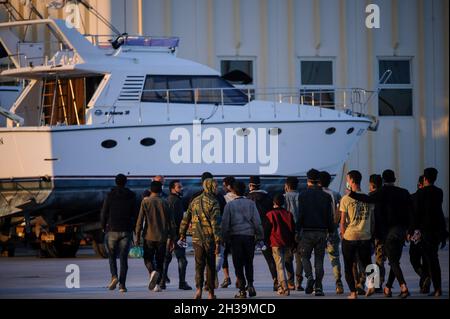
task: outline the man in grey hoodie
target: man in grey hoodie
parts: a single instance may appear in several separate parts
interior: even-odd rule
[[[256,292],[253,283],[253,263],[255,244],[255,239],[259,241],[263,239],[263,230],[260,217],[255,203],[251,200],[244,197],[246,187],[243,182],[237,181],[233,184],[233,192],[238,196],[232,201],[226,204],[222,221],[222,234],[225,240],[229,239],[231,242],[231,247],[233,262],[237,279],[239,284],[239,292],[234,298],[247,298],[247,290],[250,297],[256,296]],[[249,285],[246,287],[246,282]]]

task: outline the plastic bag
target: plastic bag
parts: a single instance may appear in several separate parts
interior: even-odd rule
[[[129,257],[132,258],[142,258],[143,256],[143,248],[139,246],[134,246],[136,247],[132,247],[129,252]]]

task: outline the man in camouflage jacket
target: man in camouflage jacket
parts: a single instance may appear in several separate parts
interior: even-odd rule
[[[195,259],[196,277],[196,286],[197,290],[195,296],[196,300],[201,298],[204,278],[203,275],[206,265],[207,275],[207,282],[209,295],[209,299],[215,298],[214,294],[215,268],[215,255],[219,253],[221,238],[221,231],[220,226],[221,222],[220,211],[220,206],[215,196],[217,192],[217,183],[214,179],[208,178],[203,181],[203,193],[192,200],[180,226],[180,238],[183,242],[186,237],[186,232],[191,222],[192,224],[192,237]]]

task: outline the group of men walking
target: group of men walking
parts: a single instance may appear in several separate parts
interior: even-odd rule
[[[186,281],[186,261],[185,253],[187,232],[191,233],[195,259],[195,299],[201,299],[203,290],[208,291],[208,299],[216,298],[214,291],[219,287],[217,274],[221,267],[225,276],[221,288],[231,285],[227,256],[231,253],[236,276],[237,299],[256,296],[253,269],[255,246],[260,248],[272,277],[274,291],[283,296],[289,296],[291,289],[323,297],[324,258],[327,252],[333,269],[337,295],[344,293],[339,253],[341,244],[346,282],[350,291],[349,298],[353,299],[362,294],[368,296],[379,292],[391,298],[394,280],[399,281],[401,298],[410,296],[400,265],[400,259],[405,241],[410,241],[410,260],[420,279],[421,293],[429,293],[432,282],[435,290],[430,294],[439,297],[442,293],[438,249],[445,244],[448,234],[442,209],[443,193],[434,185],[438,170],[428,167],[421,178],[420,189],[411,196],[407,190],[395,186],[395,174],[391,169],[370,177],[370,194],[361,193],[361,173],[351,170],[346,177],[346,193],[343,197],[328,188],[331,181],[331,174],[311,169],[307,174],[307,188],[301,192],[297,191],[299,180],[295,177],[286,178],[284,193],[276,193],[273,197],[261,188],[261,179],[251,175],[248,186],[230,176],[223,180],[223,193],[219,192],[217,181],[206,171],[202,176],[202,190],[194,194],[187,205],[183,205],[181,181],[171,180],[168,198],[162,198],[163,176],[158,176],[152,181],[149,192],[145,193],[138,213],[135,194],[125,187],[126,177],[120,174],[116,177],[116,186],[106,197],[102,210],[102,226],[107,233],[110,267],[112,278],[108,289],[115,289],[118,283],[120,291],[126,292],[127,256],[135,232],[135,245],[143,244],[144,262],[149,272],[149,289],[158,292],[166,289],[168,267],[174,251],[178,261],[179,289],[192,290]],[[374,252],[380,286],[369,284],[365,291],[366,271],[369,267]],[[386,258],[391,268],[384,289]],[[120,259],[121,269],[118,277],[116,262],[117,254]],[[314,270],[310,260],[314,253]]]

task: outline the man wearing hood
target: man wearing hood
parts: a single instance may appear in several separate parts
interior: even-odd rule
[[[186,213],[181,223],[179,233],[181,241],[185,241],[186,235],[189,226],[192,222],[192,239],[195,259],[196,277],[196,289],[195,299],[200,299],[202,295],[202,290],[204,282],[204,271],[206,265],[207,275],[207,280],[209,299],[214,299],[215,277],[215,256],[220,253],[221,233],[220,225],[221,221],[220,206],[216,198],[217,189],[217,182],[211,178],[206,178],[203,182],[203,192],[192,200]]]
[[[118,174],[115,179],[116,186],[108,193],[104,201],[101,213],[101,222],[102,228],[107,234],[107,243],[109,254],[109,262],[112,278],[108,288],[113,291],[119,282],[119,292],[127,292],[126,285],[125,285],[128,267],[128,255],[131,242],[133,237],[132,233],[135,223],[137,211],[136,198],[135,193],[125,187],[127,180],[126,176],[122,174]],[[120,275],[118,278],[116,259],[118,253],[120,260]]]

